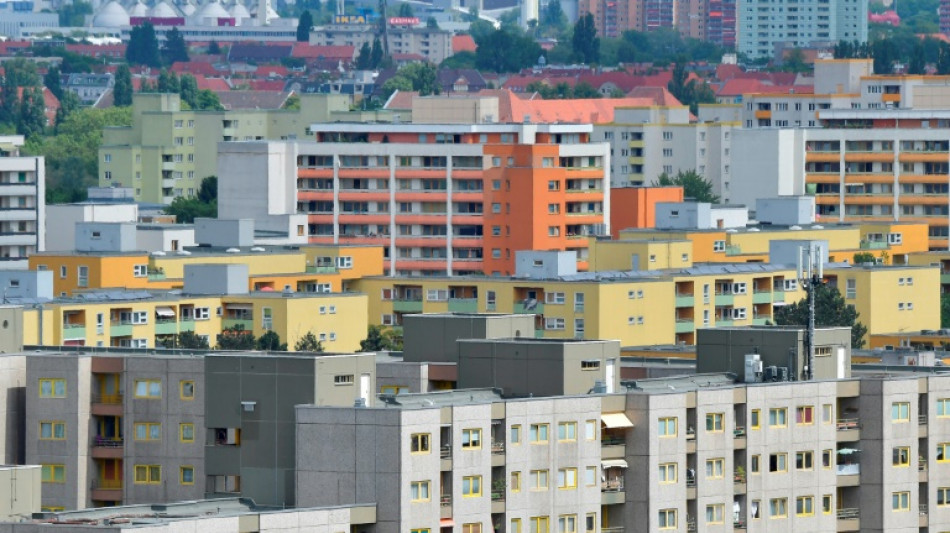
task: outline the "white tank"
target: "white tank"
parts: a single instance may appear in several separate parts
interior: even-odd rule
[[[148,8],[141,0],[137,0],[129,9],[128,12],[130,17],[144,17],[148,16]]]
[[[115,0],[111,0],[100,9],[93,17],[93,26],[98,27],[107,27],[112,28],[126,26],[130,25],[130,19],[129,15],[123,7]]]

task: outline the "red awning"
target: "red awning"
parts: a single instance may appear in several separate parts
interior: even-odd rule
[[[442,518],[444,519],[440,519],[440,527],[454,527],[455,523],[453,519],[449,518]]]

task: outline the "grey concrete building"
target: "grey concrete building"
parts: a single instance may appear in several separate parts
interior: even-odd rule
[[[37,465],[1,465],[0,470],[0,521],[18,521],[41,511],[41,467]]]
[[[534,335],[535,325],[534,315],[527,314],[443,313],[439,314],[422,314],[404,315],[403,320],[404,341],[403,352],[405,361],[422,362],[443,362],[458,363],[459,348],[456,342],[461,339],[488,339],[511,338]]]

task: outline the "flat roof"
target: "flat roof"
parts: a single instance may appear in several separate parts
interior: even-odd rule
[[[323,133],[407,133],[411,134],[432,133],[442,133],[459,134],[474,133],[519,132],[528,129],[535,129],[539,132],[550,133],[588,133],[593,131],[593,126],[589,124],[532,124],[510,123],[466,124],[455,124],[383,123],[369,123],[320,122],[311,124],[311,131]],[[332,141],[317,143],[318,144],[332,144]]]
[[[140,357],[153,359],[157,358],[172,359],[215,357],[260,357],[294,359],[306,359],[310,360],[324,358],[334,359],[361,356],[375,356],[374,352],[340,353],[325,353],[270,351],[240,351],[201,349],[187,349],[143,348],[139,349],[124,347],[59,346],[55,347],[35,346],[24,346],[24,351],[2,354],[8,356],[49,357],[94,357],[117,358],[133,358]]]

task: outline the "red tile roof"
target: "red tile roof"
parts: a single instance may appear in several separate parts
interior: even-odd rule
[[[675,107],[684,105],[665,87],[648,87],[642,86],[632,89],[626,96],[629,98],[648,98],[652,100],[654,105],[668,107]]]
[[[453,54],[463,51],[468,51],[475,52],[477,46],[473,38],[469,35],[456,35],[452,37],[452,48]]]
[[[197,85],[199,90],[209,89],[213,91],[229,91],[231,88],[226,79],[220,78],[211,78],[200,75],[195,75]]]
[[[246,81],[249,89],[255,91],[282,92],[286,84],[285,80],[270,80],[252,79]]]
[[[354,59],[356,52],[355,46],[342,45],[336,46],[323,46],[311,45],[307,43],[295,43],[290,57],[310,59],[332,59],[350,61]]]
[[[188,62],[174,62],[170,70],[179,74],[188,73],[197,75],[212,76],[220,75],[221,74],[210,62],[197,62],[192,61]]]
[[[278,65],[262,65],[257,67],[257,69],[254,73],[255,77],[259,78],[268,77],[286,77],[289,71],[286,67]]]
[[[103,45],[81,44],[66,44],[66,50],[84,56],[96,58],[103,57],[124,58],[126,53],[126,44],[113,44]]]

